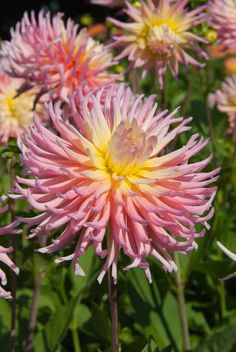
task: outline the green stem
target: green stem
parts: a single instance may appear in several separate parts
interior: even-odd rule
[[[40,273],[35,277],[35,278],[33,294],[31,310],[27,338],[25,351],[27,352],[31,352],[33,348],[33,340],[36,323],[37,320],[38,304],[40,293],[40,286],[41,282],[44,277],[44,272]]]
[[[181,324],[181,328],[183,344],[183,351],[186,352],[190,350],[191,348],[190,343],[190,339],[188,323],[187,316],[186,305],[184,291],[184,282],[182,281],[180,269],[180,265],[178,255],[179,254],[175,253],[175,260],[177,267],[178,271],[174,273],[176,283],[177,295],[178,304],[180,319]]]
[[[130,77],[132,89],[133,93],[139,93],[139,77],[137,69],[133,68],[130,73]]]
[[[71,332],[72,332],[73,344],[74,348],[74,352],[82,352],[79,339],[78,330],[76,329],[72,329]]]
[[[118,315],[118,305],[117,284],[114,283],[111,271],[111,269],[109,269],[108,283],[109,287],[109,294],[110,310],[111,314],[112,334],[112,351],[115,352],[119,352],[119,334]]]

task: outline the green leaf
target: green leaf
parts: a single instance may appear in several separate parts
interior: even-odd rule
[[[228,352],[232,352],[236,350],[236,325],[232,325],[234,326],[229,326],[224,329],[224,330],[213,335],[209,338],[207,339],[199,345],[192,351],[195,352],[223,352],[221,351]]]
[[[147,344],[141,352],[160,352],[160,351],[155,340],[152,336],[150,336],[148,344]]]
[[[72,299],[65,305],[59,305],[56,310],[56,312],[52,319],[48,322],[42,332],[37,335],[34,342],[34,345],[37,351],[38,352],[44,351],[49,352],[55,352],[59,344],[62,340],[68,328],[76,305],[78,300],[78,295]]]

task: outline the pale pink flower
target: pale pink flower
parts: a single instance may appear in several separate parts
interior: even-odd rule
[[[208,99],[208,105],[212,108],[216,105],[218,110],[227,114],[228,115],[229,125],[229,133],[233,133],[235,127],[236,117],[236,75],[233,75],[226,78],[221,85],[221,88],[219,89],[214,93],[209,94]]]
[[[196,238],[204,235],[204,229],[196,230],[197,224],[209,228],[208,221],[213,215],[212,202],[216,192],[216,187],[207,187],[218,178],[218,169],[210,172],[202,171],[210,162],[211,157],[190,164],[188,160],[206,146],[206,142],[195,133],[184,146],[171,152],[165,152],[165,148],[181,133],[191,129],[187,125],[192,119],[176,118],[177,109],[171,113],[166,110],[158,113],[154,95],[144,100],[143,95],[134,96],[130,89],[121,85],[118,89],[113,87],[106,91],[105,101],[101,105],[101,97],[105,95],[103,89],[83,97],[80,89],[70,97],[72,124],[65,118],[59,102],[54,105],[49,102],[48,109],[57,133],[47,130],[35,116],[35,125],[31,127],[22,146],[22,162],[33,178],[17,178],[16,188],[20,194],[15,196],[27,198],[32,207],[43,212],[32,219],[20,219],[35,227],[31,236],[43,237],[64,224],[65,230],[50,245],[38,250],[43,253],[53,253],[77,241],[76,248],[71,254],[56,261],[72,260],[76,274],[85,275],[77,261],[91,243],[98,256],[106,260],[98,279],[100,283],[108,268],[112,266],[112,274],[115,281],[117,276],[117,261],[121,249],[133,261],[125,270],[138,266],[144,270],[150,282],[151,276],[147,259],[149,255],[160,261],[166,271],[170,272],[177,269],[171,255],[173,251],[186,254],[197,247]],[[170,131],[172,125],[176,126]]]
[[[0,145],[7,145],[9,138],[20,138],[22,134],[29,126],[33,121],[33,115],[34,103],[37,93],[33,90],[27,91],[17,96],[18,91],[24,82],[20,79],[10,77],[5,74],[0,70]],[[38,104],[36,110],[38,114],[42,120],[46,120],[47,118],[43,104]]]
[[[91,0],[91,3],[102,6],[105,6],[110,8],[114,8],[119,7],[125,4],[125,0]]]
[[[131,23],[125,23],[111,18],[112,23],[125,30],[123,35],[114,37],[115,41],[113,47],[120,47],[125,48],[117,58],[118,60],[127,56],[133,68],[140,67],[144,68],[143,75],[151,69],[155,69],[161,88],[163,87],[163,76],[168,66],[175,78],[177,77],[179,68],[179,63],[186,65],[190,64],[203,67],[204,65],[188,54],[192,51],[199,55],[207,59],[207,54],[198,46],[198,42],[203,43],[208,42],[192,32],[195,26],[202,22],[206,17],[203,11],[206,6],[201,6],[191,11],[187,11],[186,6],[189,1],[183,0],[160,0],[156,6],[152,0],[141,1],[141,8],[137,8],[126,2],[127,7],[126,14],[131,18]]]
[[[229,48],[236,48],[236,0],[210,0],[208,6],[210,17],[210,25],[217,31],[219,43]]]
[[[224,246],[221,242],[217,241],[217,244],[222,251],[230,258],[234,261],[236,261],[236,254],[235,254]],[[223,279],[225,280],[236,277],[236,272],[235,272],[231,274],[230,274]]]
[[[8,254],[12,252],[13,250],[11,246],[7,248],[0,245],[0,263],[4,263],[3,264],[8,266],[14,273],[18,275],[19,271],[19,270],[9,257]],[[6,275],[2,269],[0,267],[0,297],[8,299],[12,298],[11,293],[3,288],[2,285],[4,286],[7,284],[7,280]],[[8,234],[9,235],[18,233],[17,226],[19,223],[19,221],[15,221],[9,225],[4,227],[0,227],[0,236]],[[8,208],[5,204],[5,206],[1,207],[0,208],[0,214],[8,210]],[[2,203],[6,198],[7,197],[0,197],[0,207]]]
[[[42,91],[50,91],[53,98],[62,98],[66,100],[69,92],[74,90],[82,83],[87,82],[86,90],[99,87],[105,84],[109,84],[119,78],[118,75],[109,73],[107,70],[113,63],[112,53],[100,43],[89,37],[86,29],[82,29],[78,34],[78,27],[70,18],[65,25],[62,19],[63,15],[59,13],[53,17],[49,13],[45,14],[41,11],[37,19],[33,12],[29,15],[25,13],[22,20],[16,26],[16,28],[11,30],[11,41],[5,41],[2,45],[1,60],[3,69],[10,75],[24,79],[28,85],[40,87]]]

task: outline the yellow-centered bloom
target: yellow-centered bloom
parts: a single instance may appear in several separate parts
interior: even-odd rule
[[[196,59],[189,55],[188,51],[193,51],[198,55],[207,58],[206,54],[197,44],[197,42],[207,43],[206,39],[204,39],[191,32],[193,28],[205,19],[205,14],[202,12],[205,6],[201,6],[191,11],[187,11],[186,6],[188,1],[184,0],[160,0],[156,6],[152,0],[148,0],[140,3],[140,7],[136,7],[126,2],[127,7],[126,12],[132,21],[131,23],[124,23],[114,19],[110,19],[113,23],[124,30],[124,34],[120,36],[115,37],[114,47],[123,47],[124,49],[118,57],[119,59],[127,56],[130,62],[132,67],[144,67],[144,75],[149,70],[155,68],[161,87],[163,86],[163,76],[168,66],[173,74],[177,78],[179,62],[185,65],[191,64],[202,67],[204,65],[199,63]]]

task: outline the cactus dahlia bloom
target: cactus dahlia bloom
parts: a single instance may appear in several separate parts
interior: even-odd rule
[[[98,5],[105,6],[112,8],[114,8],[124,5],[125,1],[126,0],[91,0],[91,3]]]
[[[112,18],[111,20],[114,24],[125,30],[123,35],[115,37],[114,47],[125,47],[117,59],[119,59],[127,56],[130,62],[132,67],[144,67],[144,74],[149,70],[154,68],[158,77],[161,89],[163,85],[163,76],[168,66],[175,78],[177,77],[179,63],[187,65],[192,64],[200,67],[205,66],[189,55],[188,51],[195,51],[199,56],[207,57],[206,53],[197,45],[197,42],[207,43],[206,40],[190,32],[192,28],[202,22],[205,18],[203,10],[206,6],[201,6],[192,11],[188,12],[185,6],[188,1],[184,0],[160,0],[156,6],[151,0],[142,1],[139,9],[126,2],[127,6],[126,12],[131,19],[132,23],[124,23]]]
[[[177,269],[170,253],[175,251],[186,254],[198,247],[194,239],[204,235],[204,229],[196,230],[196,224],[209,228],[207,221],[213,216],[212,202],[217,188],[207,186],[217,179],[218,169],[210,172],[201,171],[209,164],[211,158],[196,162],[190,163],[189,159],[208,144],[195,133],[184,146],[171,152],[165,153],[165,148],[179,134],[190,129],[187,124],[192,119],[176,118],[177,109],[171,113],[166,110],[158,113],[154,95],[144,100],[142,95],[134,96],[129,88],[125,88],[121,85],[118,89],[111,87],[107,92],[104,104],[99,103],[104,92],[102,89],[81,99],[81,90],[74,93],[70,99],[72,124],[66,122],[59,102],[54,105],[49,102],[48,109],[57,133],[47,130],[35,116],[35,125],[31,127],[22,146],[22,162],[32,175],[30,179],[18,177],[16,188],[20,194],[15,197],[27,198],[32,206],[43,213],[31,219],[20,219],[35,227],[30,237],[43,236],[64,225],[65,229],[50,245],[38,250],[43,253],[51,253],[64,248],[77,240],[77,245],[71,254],[56,261],[72,260],[77,275],[85,275],[77,261],[91,243],[98,256],[106,259],[98,279],[100,283],[108,268],[112,266],[112,274],[115,281],[117,276],[117,262],[121,250],[133,261],[126,269],[138,266],[144,270],[149,280],[152,281],[146,256],[153,256],[162,264],[165,270],[170,272]],[[174,128],[169,130],[174,123]]]
[[[50,13],[44,14],[41,10],[37,20],[33,11],[30,16],[26,12],[21,20],[11,32],[12,37],[10,42],[4,42],[2,46],[1,59],[3,68],[9,75],[22,78],[30,85],[40,87],[42,91],[50,91],[52,96],[56,98],[60,97],[66,100],[68,92],[73,91],[77,86],[86,81],[88,90],[110,83],[119,77],[105,70],[113,64],[111,52],[98,42],[92,39],[84,28],[77,34],[78,25],[77,27],[70,18],[65,25],[62,19],[62,14],[58,14],[51,18]]]
[[[33,110],[35,97],[35,93],[33,90],[23,93],[17,97],[16,97],[18,89],[22,86],[23,81],[19,79],[13,78],[6,75],[0,71],[0,145],[6,145],[10,137],[19,138],[22,134],[29,126],[33,120]],[[43,117],[43,109],[42,105],[38,105],[37,110],[42,119]]]
[[[219,111],[226,113],[228,115],[229,123],[229,127],[228,131],[231,135],[233,132],[235,127],[236,117],[236,75],[232,75],[232,76],[226,78],[224,82],[222,84],[220,89],[219,89],[214,93],[209,94],[208,101],[209,106],[212,108],[216,105]]]
[[[11,260],[8,255],[10,253],[14,250],[10,247],[6,248],[0,245],[0,263],[2,263],[8,266],[15,274],[19,274],[19,270],[16,266]],[[3,270],[0,268],[0,297],[8,299],[12,298],[11,293],[3,289],[2,284],[4,287],[7,283],[7,279],[5,274]],[[10,234],[15,234],[19,232],[16,228],[19,223],[20,222],[16,221],[5,227],[0,227],[0,237],[1,235]],[[0,207],[0,214],[8,210],[8,206],[2,206],[4,207]],[[6,198],[7,197],[0,197],[0,206],[2,203]]]
[[[236,44],[236,0],[211,0],[208,5],[208,8],[210,16],[210,25],[217,31],[218,35],[218,39],[219,43],[227,47],[231,48],[235,48]]]

